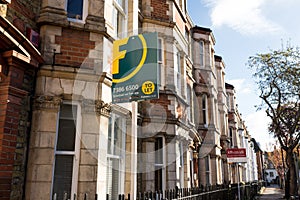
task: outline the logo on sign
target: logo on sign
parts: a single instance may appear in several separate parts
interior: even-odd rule
[[[158,79],[158,42],[157,33],[146,33],[114,41],[113,46],[113,60],[111,69],[112,75],[112,103],[118,103],[150,99],[154,99],[159,97],[159,91],[157,87]]]
[[[145,62],[147,54],[147,45],[143,35],[137,35],[139,36],[128,38],[126,38],[121,40],[115,41],[113,51],[113,59],[112,74],[115,75],[121,73],[119,63],[121,59],[124,59],[127,52],[127,50],[125,49],[120,51],[119,48],[125,45],[129,45],[129,38],[130,40],[134,40],[138,37],[142,45],[142,48],[141,48],[143,51],[140,61],[137,66],[130,66],[130,67],[135,69],[133,71],[128,74],[122,74],[123,76],[119,78],[115,78],[112,80],[114,84],[115,83],[119,83],[124,82],[128,80],[138,73],[139,71],[143,66]]]

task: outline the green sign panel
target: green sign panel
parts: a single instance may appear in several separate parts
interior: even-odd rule
[[[157,33],[147,33],[138,35],[115,41],[113,44],[113,56],[112,73],[113,77],[112,84],[112,103],[118,103],[135,101],[158,98],[159,93],[158,84],[158,64],[157,60],[158,54],[158,48],[157,50],[158,42]]]

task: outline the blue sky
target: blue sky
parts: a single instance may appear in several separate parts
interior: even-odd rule
[[[258,94],[251,72],[246,65],[248,58],[257,53],[262,53],[269,52],[270,49],[279,49],[288,42],[295,46],[300,46],[300,26],[299,24],[300,14],[299,10],[300,6],[300,0],[188,0],[188,7],[189,13],[195,25],[209,28],[212,30],[216,40],[215,50],[217,55],[222,56],[226,66],[226,82],[234,85],[237,92],[237,100],[239,112],[241,113],[251,135],[261,144],[261,148],[266,149],[267,144],[272,142],[272,136],[268,135],[267,126],[269,120],[263,111],[257,111],[255,105],[261,104]]]

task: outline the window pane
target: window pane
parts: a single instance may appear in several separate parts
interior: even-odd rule
[[[63,104],[61,107],[58,134],[56,150],[59,151],[74,151],[75,147],[76,129],[76,119],[75,121],[77,114],[76,115],[77,107],[78,106]]]
[[[74,151],[75,147],[75,142],[76,130],[75,125],[73,120],[60,119],[59,122],[59,130],[57,144],[56,150],[59,151]]]
[[[162,64],[160,62],[158,65],[158,76],[157,74],[158,78],[157,83],[160,87],[162,84],[162,70],[161,72],[162,68]]]
[[[53,196],[56,196],[57,199],[70,199],[71,197],[72,174],[73,172],[73,156],[67,155],[56,155],[55,163],[54,178],[53,192]]]
[[[155,189],[156,191],[160,191],[162,190],[163,172],[163,138],[161,137],[157,137],[155,140],[155,165],[156,163],[155,170]]]
[[[163,148],[162,150],[163,144],[163,139],[161,137],[157,137],[159,138],[156,138],[155,143],[155,164],[163,164]]]
[[[117,18],[117,33],[119,34],[123,34],[124,28],[124,22],[125,20],[123,15],[118,11]]]
[[[192,113],[193,111],[192,112],[193,107],[193,103],[191,99],[192,98],[191,94],[192,96],[191,91],[191,87],[189,86],[187,86],[187,103],[189,104],[188,113],[188,115],[191,122],[192,120]]]
[[[83,5],[83,0],[68,0],[67,7],[67,16],[70,18],[80,19],[80,20],[82,19]]]
[[[162,39],[158,39],[158,61],[162,62]]]
[[[110,119],[108,137],[108,147],[107,145],[108,154],[114,155],[121,156],[124,154],[125,150],[125,146],[126,126],[126,118],[121,118],[121,117],[114,114]]]
[[[119,6],[123,8],[124,10],[125,8],[125,0],[118,0],[116,1],[119,5]]]
[[[202,110],[203,120],[203,124],[207,124],[207,110],[206,112],[207,108],[206,103],[207,105],[206,100],[206,96],[204,96],[206,95],[202,96]]]
[[[108,143],[107,148],[108,154],[112,154],[112,118],[109,119],[108,135]]]
[[[116,118],[115,120],[114,127],[114,155],[121,155],[122,147],[123,146],[122,143],[123,143],[122,136],[122,131],[123,133],[122,127],[121,120],[120,118]]]
[[[209,157],[205,157],[205,167],[206,171],[207,171],[211,170],[209,168]]]
[[[200,65],[203,66],[204,64],[204,45],[203,41],[201,41],[199,42],[200,48]]]
[[[120,170],[119,164],[120,160],[118,159],[108,158],[107,163],[107,194],[109,195],[109,199],[118,199],[118,194],[122,191],[119,191],[120,173],[121,168]]]
[[[155,190],[158,191],[162,191],[162,177],[163,179],[162,174],[162,168],[160,167],[155,167]]]

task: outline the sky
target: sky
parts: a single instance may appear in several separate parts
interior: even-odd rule
[[[195,25],[211,29],[216,40],[215,53],[223,58],[225,64],[226,82],[235,86],[238,108],[239,112],[241,113],[251,137],[255,138],[260,144],[262,150],[270,150],[270,146],[274,141],[273,136],[269,134],[267,128],[270,121],[263,110],[257,111],[255,106],[260,105],[261,101],[258,96],[259,94],[251,71],[246,64],[249,57],[259,53],[265,53],[279,49],[284,45],[288,43],[295,46],[300,46],[300,26],[298,20],[300,17],[300,0],[187,0],[188,11]]]

